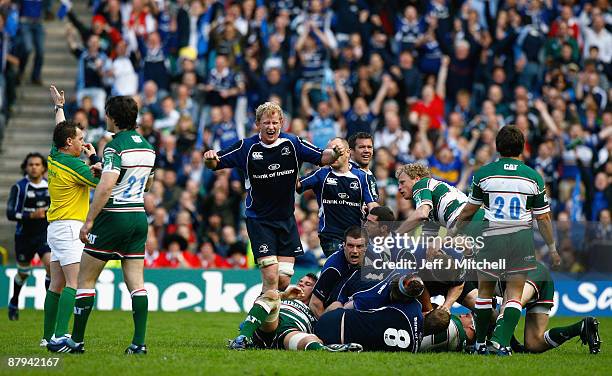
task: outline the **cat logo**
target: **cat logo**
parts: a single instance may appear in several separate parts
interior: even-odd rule
[[[270,171],[274,171],[279,169],[280,168],[280,164],[272,164],[268,166],[268,168]]]
[[[268,245],[264,243],[260,245],[259,250],[260,253],[264,253],[264,254],[268,252],[269,250]]]
[[[504,164],[504,170],[516,171],[518,166],[519,165],[509,164]]]
[[[359,189],[359,185],[357,181],[354,181],[350,183],[350,188],[354,190],[358,190]]]
[[[291,153],[290,148],[287,146],[285,146],[281,151],[281,155],[285,156],[286,155],[290,155]]]
[[[132,138],[132,140],[136,143],[142,143],[142,140],[140,136],[134,135],[130,137]]]
[[[337,185],[338,183],[337,184],[337,180],[336,178],[332,178],[328,177],[326,180],[326,184],[333,185]]]
[[[343,199],[345,199],[349,198],[349,195],[343,192],[339,192],[341,193],[338,193],[338,196]]]
[[[261,160],[263,159],[263,155],[262,152],[253,152],[252,155],[253,160]]]

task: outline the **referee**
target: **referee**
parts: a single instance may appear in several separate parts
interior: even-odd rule
[[[50,265],[51,281],[45,300],[44,337],[48,347],[68,333],[68,326],[74,305],[80,261],[84,245],[79,238],[79,232],[88,213],[90,189],[95,187],[99,181],[92,171],[98,161],[93,146],[84,142],[83,133],[78,124],[70,120],[66,121],[63,113],[64,93],[51,86],[51,95],[55,106],[56,124],[53,135],[53,143],[48,160],[49,191],[51,203],[47,216],[49,223],[47,234],[47,241],[51,250],[51,261]],[[79,158],[83,151],[92,161],[92,169]]]
[[[47,227],[46,212],[49,207],[50,201],[47,181],[44,177],[47,167],[47,160],[39,153],[29,153],[25,158],[21,166],[22,171],[25,176],[15,184],[11,188],[7,206],[7,216],[10,221],[17,221],[15,236],[15,251],[18,268],[18,274],[14,277],[13,288],[13,295],[10,300],[8,308],[9,320],[19,320],[18,301],[21,289],[31,272],[30,264],[35,254],[38,254],[46,269],[47,275],[45,283],[47,289],[49,285],[49,270],[50,250],[47,244]]]
[[[249,138],[241,140],[228,148],[219,152],[210,149],[204,155],[206,166],[211,169],[238,168],[245,175],[246,201],[246,223],[253,253],[262,274],[263,292],[274,289],[284,290],[289,283],[294,272],[293,268],[295,257],[303,254],[294,214],[295,191],[298,174],[302,162],[309,162],[316,165],[329,165],[345,153],[345,148],[341,145],[323,151],[294,135],[280,132],[285,119],[280,105],[267,101],[256,109],[256,126],[259,133]]]

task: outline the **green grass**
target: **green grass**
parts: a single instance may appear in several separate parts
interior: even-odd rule
[[[130,312],[92,312],[86,336],[86,353],[82,355],[52,354],[38,347],[42,329],[42,311],[22,310],[19,322],[8,322],[6,309],[0,309],[0,375],[17,375],[45,372],[39,369],[23,368],[17,371],[6,366],[7,356],[47,357],[57,356],[61,357],[58,372],[74,375],[102,374],[112,376],[155,374],[206,375],[303,375],[314,376],[331,374],[360,376],[365,374],[390,375],[420,375],[489,374],[493,376],[504,375],[609,375],[612,369],[612,355],[606,346],[612,335],[612,319],[601,319],[600,330],[604,343],[602,353],[596,356],[588,355],[588,348],[573,340],[565,343],[562,347],[540,355],[515,354],[512,358],[482,357],[459,354],[354,353],[342,354],[278,351],[256,351],[234,352],[225,349],[226,339],[235,336],[243,314],[181,312],[173,313],[151,312],[149,316],[147,339],[149,354],[144,357],[127,357],[122,354],[132,336],[132,320]],[[566,325],[576,322],[577,318],[552,318],[551,326]]]

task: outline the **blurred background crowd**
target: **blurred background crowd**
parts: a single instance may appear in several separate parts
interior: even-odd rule
[[[108,95],[133,95],[140,105],[139,130],[158,150],[156,182],[144,202],[151,226],[145,261],[149,267],[201,267],[244,268],[253,266],[247,256],[249,246],[243,219],[243,180],[237,171],[211,171],[204,168],[201,153],[209,148],[222,149],[254,133],[254,108],[266,101],[280,102],[286,114],[285,129],[323,148],[331,138],[366,131],[374,136],[375,156],[371,168],[377,178],[381,204],[392,207],[400,221],[412,211],[411,204],[398,196],[394,172],[397,165],[419,161],[429,166],[434,176],[467,192],[474,170],[496,158],[495,134],[503,125],[516,124],[524,133],[527,143],[523,154],[526,162],[543,175],[557,225],[557,243],[567,271],[584,272],[594,264],[591,248],[610,250],[612,227],[609,207],[612,197],[612,113],[610,80],[612,71],[612,8],[607,0],[378,0],[235,0],[91,0],[91,19],[80,19],[70,11],[70,1],[62,0],[58,16],[66,18],[68,42],[79,67],[75,88],[65,88],[67,93],[76,93],[67,112],[87,129],[87,140],[101,150],[109,138],[104,129],[104,101]],[[296,196],[296,215],[306,255],[296,261],[298,265],[317,266],[323,261],[317,235],[317,205],[313,195]],[[4,76],[8,82],[11,57],[27,52],[22,34],[37,34],[30,23],[23,33],[11,33],[12,11],[24,12],[29,3],[43,3],[39,17],[45,17],[45,2],[0,0],[4,30],[2,42]],[[10,98],[8,85],[2,91]]]

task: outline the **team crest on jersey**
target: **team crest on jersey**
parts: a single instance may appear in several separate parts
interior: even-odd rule
[[[142,140],[140,136],[134,135],[130,137],[132,138],[132,140],[136,143],[142,143]]]
[[[359,185],[357,181],[354,181],[350,183],[350,188],[354,190],[358,190],[359,189]]]
[[[263,153],[261,152],[253,152],[252,155],[252,159],[255,160],[262,160],[263,158]]]
[[[280,164],[272,164],[268,166],[268,168],[270,171],[274,171],[279,169],[280,168]]]
[[[259,252],[262,253],[267,253],[269,250],[268,245],[264,243],[259,246]]]
[[[349,198],[349,195],[347,193],[341,192],[339,193],[338,194],[338,195],[340,198],[345,199]]]
[[[331,185],[337,185],[338,183],[336,178],[334,178],[328,177],[326,180],[326,184]]]
[[[286,147],[283,147],[281,151],[281,155],[290,155],[291,153],[290,148],[288,146],[284,146]]]

